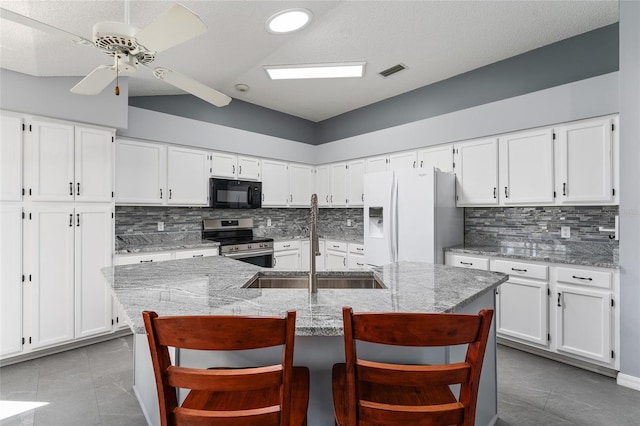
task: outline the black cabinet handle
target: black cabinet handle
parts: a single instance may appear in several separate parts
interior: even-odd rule
[[[172,199],[172,189],[169,189],[169,199]]]
[[[581,277],[573,275],[572,278],[575,279],[583,280],[588,281],[592,281],[592,278],[588,277]]]
[[[239,175],[242,175],[242,166],[240,166],[242,165],[238,166],[239,170]]]
[[[232,165],[232,174],[235,174],[235,165]]]
[[[493,198],[496,199],[497,197],[497,189],[495,186],[493,189]]]
[[[513,267],[510,269],[516,272],[521,272],[526,273],[527,271],[527,269],[523,269],[513,268]]]
[[[149,263],[153,262],[153,259],[149,259],[151,260],[141,260],[140,263]]]
[[[69,228],[70,227],[74,226],[73,225],[73,214],[70,214]]]
[[[509,198],[508,194],[508,190],[506,185],[505,187],[505,198]]]
[[[460,261],[460,264],[470,266],[474,265],[473,264],[472,262],[466,262]]]
[[[201,257],[205,257],[204,256],[203,254],[198,254],[200,255],[192,255],[193,258]]]
[[[562,307],[561,302],[561,294],[559,291],[557,294],[557,305],[558,307]]]
[[[424,167],[423,166],[423,160],[421,160],[420,163],[420,168]]]
[[[80,184],[78,181],[77,186],[77,194],[79,197],[80,193]]]
[[[566,190],[566,188],[567,184],[565,183],[563,183],[563,196],[566,196],[567,195]]]
[[[71,182],[69,183],[70,187],[70,193],[69,195],[73,196],[73,183]]]
[[[160,189],[160,199],[164,198],[163,197],[163,191],[164,190]]]
[[[81,215],[77,214],[77,222],[76,226],[79,227],[80,225],[80,216]]]

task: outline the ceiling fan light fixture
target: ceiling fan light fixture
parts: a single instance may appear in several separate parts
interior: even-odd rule
[[[363,78],[366,62],[350,62],[348,63],[336,63],[316,64],[294,65],[287,65],[265,66],[263,67],[272,80],[293,79],[315,79],[338,78]]]
[[[301,30],[309,24],[313,15],[310,10],[303,8],[295,8],[283,10],[271,16],[266,22],[267,31],[274,34],[285,34]]]

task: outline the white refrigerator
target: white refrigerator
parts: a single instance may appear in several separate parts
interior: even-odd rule
[[[434,169],[408,169],[404,170],[366,174],[364,178],[364,191],[365,195],[364,222],[365,264],[376,266],[401,261],[419,261],[444,264],[443,248],[463,243],[464,225],[463,209],[456,207],[455,192],[455,175]]]

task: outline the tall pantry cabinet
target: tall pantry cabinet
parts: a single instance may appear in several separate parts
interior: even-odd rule
[[[1,156],[2,174],[1,203],[2,221],[0,229],[2,233],[1,256],[2,266],[0,330],[2,337],[1,360],[112,331],[111,295],[100,270],[112,264],[114,210],[113,173],[114,130],[2,112],[2,143]]]

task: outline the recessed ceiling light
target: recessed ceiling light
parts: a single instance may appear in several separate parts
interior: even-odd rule
[[[302,8],[295,8],[293,9],[287,9],[279,12],[271,16],[266,23],[266,27],[269,32],[276,34],[283,34],[297,31],[305,27],[311,21],[312,13],[310,10]]]
[[[367,62],[352,62],[348,63],[311,64],[301,65],[271,66],[264,66],[264,69],[272,80],[287,79],[307,79],[330,78],[356,78],[364,76],[364,67]]]

